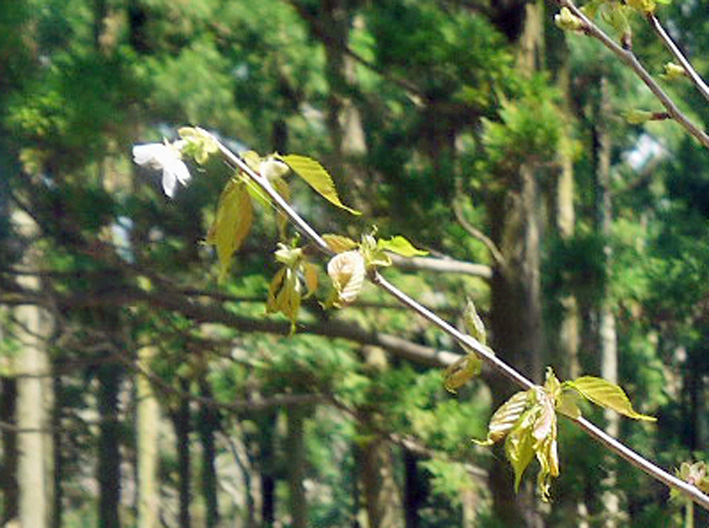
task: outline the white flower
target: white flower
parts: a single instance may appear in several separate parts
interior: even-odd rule
[[[173,146],[160,143],[142,144],[133,146],[133,161],[139,165],[162,171],[162,184],[164,192],[168,197],[172,198],[174,194],[177,182],[183,185],[187,184],[191,178],[189,171],[185,163],[180,159],[179,141]]]

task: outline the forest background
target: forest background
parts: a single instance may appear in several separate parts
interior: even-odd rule
[[[359,218],[330,206],[294,181],[292,202],[319,230],[358,238],[375,224],[383,237],[401,234],[431,255],[397,262],[384,273],[396,285],[459,326],[467,297],[475,300],[497,354],[538,383],[550,364],[561,379],[595,374],[622,384],[640,411],[658,417],[656,425],[625,421],[584,406],[584,413],[641,454],[669,469],[706,457],[709,356],[709,180],[706,149],[671,120],[634,124],[662,108],[624,65],[588,36],[561,31],[554,23],[556,3],[470,0],[262,0],[258,2],[211,0],[16,0],[3,3],[0,24],[0,522],[28,526],[273,526],[465,527],[535,526],[702,526],[708,519],[644,474],[613,456],[567,421],[559,421],[560,471],[548,505],[535,498],[534,467],[516,493],[503,450],[478,447],[470,439],[484,439],[490,414],[517,389],[490,370],[452,395],[443,388],[441,371],[463,353],[454,342],[370,286],[346,309],[326,312],[315,298],[304,301],[294,336],[285,317],[264,314],[268,285],[278,268],[273,256],[279,222],[275,213],[261,212],[222,285],[215,252],[203,243],[229,170],[221,163],[192,168],[193,180],[170,201],[162,192],[160,174],[131,164],[131,145],[174,138],[176,127],[193,123],[216,133],[236,151],[295,153],[316,157],[330,170],[344,202],[363,212]],[[660,7],[658,15],[701,74],[709,69],[709,3],[699,0]],[[671,58],[641,16],[630,16],[633,49],[655,75]],[[661,80],[687,115],[704,128],[709,108],[687,79]]]

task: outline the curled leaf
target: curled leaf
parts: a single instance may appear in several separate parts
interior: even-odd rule
[[[634,410],[630,401],[621,387],[602,378],[590,376],[584,376],[567,383],[569,387],[576,389],[585,398],[602,407],[613,410],[618,413],[633,419],[651,421],[656,421],[656,418],[638,413]]]
[[[574,15],[567,7],[563,7],[559,14],[555,15],[554,19],[555,23],[560,29],[569,31],[576,31],[580,30],[584,28],[584,24],[582,20]]]
[[[355,249],[358,245],[355,241],[345,236],[338,235],[332,234],[326,234],[322,236],[325,241],[331,250],[336,253],[340,253],[351,250]]]
[[[327,270],[338,295],[337,304],[349,304],[355,300],[361,289],[366,275],[366,271],[364,259],[359,251],[351,250],[339,254],[332,258],[328,264]]]
[[[282,267],[275,275],[269,287],[267,302],[267,313],[282,313],[291,321],[291,330],[294,331],[301,300],[301,286],[297,276],[293,269],[286,267]]]
[[[478,314],[474,302],[469,297],[463,314],[463,318],[465,329],[468,333],[482,344],[486,346],[486,330],[482,320]]]
[[[478,445],[491,445],[503,439],[512,429],[529,405],[530,394],[529,391],[521,391],[516,393],[500,406],[492,416],[488,428],[488,434],[486,440],[482,441],[474,440]]]
[[[450,392],[455,393],[457,389],[464,385],[468,381],[481,373],[482,361],[476,354],[467,354],[445,369],[443,374],[444,380],[444,388]]]
[[[668,81],[672,81],[678,79],[688,77],[687,72],[682,66],[672,62],[669,62],[664,65],[664,72],[661,76],[664,80]]]
[[[215,139],[210,133],[203,129],[198,127],[183,127],[178,130],[178,133],[184,142],[182,150],[183,153],[192,157],[195,161],[201,165],[205,164],[211,155],[217,153],[219,149]]]

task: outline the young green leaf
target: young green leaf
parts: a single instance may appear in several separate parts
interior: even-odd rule
[[[488,428],[488,434],[486,440],[482,441],[474,440],[477,445],[491,445],[505,438],[515,425],[529,405],[530,395],[530,391],[521,391],[516,393],[497,409],[491,418]]]
[[[278,158],[286,163],[294,172],[304,180],[317,192],[327,200],[338,207],[347,211],[355,215],[359,215],[362,213],[344,205],[340,200],[334,183],[330,175],[321,164],[314,159],[298,155],[286,155]]]
[[[581,417],[581,412],[578,406],[579,393],[575,391],[565,390],[560,393],[560,394],[557,400],[556,407],[557,412],[574,419]]]
[[[183,127],[178,130],[178,133],[184,142],[183,153],[192,157],[199,165],[204,165],[212,154],[218,153],[218,146],[212,135],[202,128],[196,127]]]
[[[473,353],[469,353],[455,362],[455,363],[446,368],[443,374],[444,380],[444,388],[453,394],[463,385],[472,378],[480,374],[482,365],[482,361],[478,356]]]
[[[463,314],[463,320],[466,331],[473,337],[478,340],[481,344],[486,345],[486,330],[482,320],[478,314],[474,302],[469,297]]]
[[[246,184],[237,180],[232,179],[226,185],[220,197],[215,220],[209,230],[206,240],[207,244],[216,246],[220,266],[219,281],[223,282],[227,275],[231,264],[231,258],[241,245],[248,234],[251,227],[253,216],[252,205]]]
[[[301,287],[297,275],[292,268],[283,267],[275,275],[269,287],[267,302],[267,313],[274,313],[279,312],[284,314],[291,321],[291,331],[294,332],[296,322],[301,300]]]
[[[358,244],[353,240],[347,237],[339,235],[331,234],[326,234],[321,236],[325,241],[331,250],[336,253],[340,253],[351,250],[357,248]]]
[[[509,433],[505,442],[505,453],[513,468],[515,473],[515,491],[517,491],[525,470],[534,456],[535,452],[534,447],[535,441],[532,432],[533,432],[534,418],[537,413],[533,406],[531,409],[526,410],[522,416],[518,419]]]
[[[306,297],[313,295],[316,291],[318,287],[318,267],[313,264],[309,262],[303,262],[302,265],[303,272],[305,285],[306,285],[307,293]]]
[[[656,421],[656,418],[638,413],[634,410],[630,401],[621,387],[604,379],[591,376],[585,376],[564,384],[575,389],[586,398],[596,404],[605,408],[611,409],[627,417],[639,420]]]
[[[403,236],[398,235],[387,240],[379,239],[377,242],[377,249],[384,250],[406,257],[423,256],[429,253],[426,251],[417,249]]]

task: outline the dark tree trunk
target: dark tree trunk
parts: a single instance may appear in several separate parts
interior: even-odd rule
[[[419,475],[416,455],[405,449],[403,453],[404,461],[405,480],[404,485],[404,504],[405,528],[419,528],[419,505],[423,502],[424,496],[421,480]]]
[[[276,498],[275,494],[276,486],[275,459],[275,436],[277,417],[277,412],[266,412],[260,421],[262,425],[261,447],[259,455],[259,465],[261,473],[261,490],[262,500],[261,511],[262,523],[265,528],[271,528],[275,521]]]
[[[109,364],[101,366],[98,373],[99,390],[98,395],[98,408],[101,421],[98,444],[98,459],[97,478],[99,485],[99,506],[98,527],[103,528],[120,528],[120,517],[119,513],[120,497],[120,451],[119,446],[120,432],[118,420],[118,403],[121,380],[121,370],[119,366]]]
[[[307,503],[304,485],[306,456],[305,448],[304,425],[307,410],[299,406],[292,406],[287,409],[288,441],[289,459],[288,466],[289,494],[290,511],[292,519],[291,528],[307,528]]]
[[[4,526],[6,522],[17,517],[19,513],[18,505],[19,493],[17,478],[17,435],[13,430],[3,428],[0,433],[2,443],[3,455],[0,473],[0,484],[3,496],[3,515],[0,524]],[[15,379],[3,376],[0,380],[0,419],[3,423],[10,424],[14,423],[17,393],[17,385]]]
[[[217,478],[215,466],[216,451],[214,433],[219,427],[219,414],[213,406],[202,405],[198,414],[197,427],[202,449],[202,463],[201,472],[202,492],[205,503],[206,517],[206,528],[213,528],[219,525],[219,514],[217,490]],[[201,385],[202,396],[206,398],[212,398],[211,390],[204,381]]]
[[[64,402],[61,377],[55,376],[53,380],[53,391],[55,396],[52,420],[53,431],[52,432],[54,459],[54,505],[52,511],[52,520],[51,524],[52,528],[61,528],[63,517],[63,485],[64,476],[63,471],[64,467],[64,463],[62,435],[63,428],[61,426],[62,410],[64,407]]]
[[[191,524],[190,506],[191,500],[191,463],[189,434],[191,429],[189,400],[186,398],[182,398],[179,403],[177,409],[173,411],[172,417],[176,438],[176,445],[178,469],[179,520],[179,526],[182,528],[190,528]],[[184,393],[189,391],[189,381],[181,380],[181,389]]]

